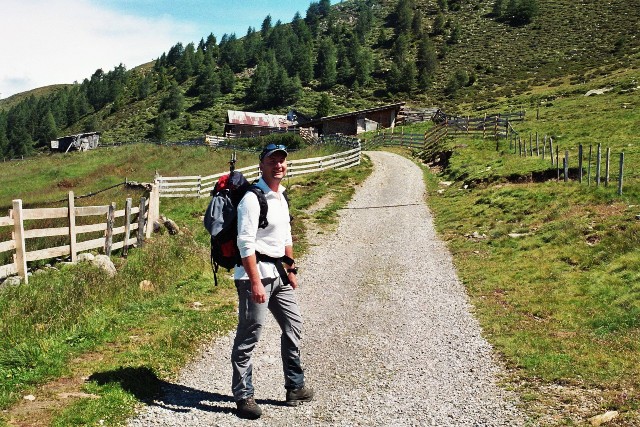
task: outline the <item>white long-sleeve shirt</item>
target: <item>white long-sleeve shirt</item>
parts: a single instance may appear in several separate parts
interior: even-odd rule
[[[277,192],[272,191],[261,177],[256,185],[263,190],[267,201],[268,209],[267,216],[268,224],[267,228],[258,228],[260,209],[257,197],[253,192],[247,192],[239,204],[237,209],[238,221],[238,236],[237,240],[240,256],[244,258],[257,252],[275,258],[279,258],[285,255],[285,247],[292,245],[292,241],[289,210],[287,202],[283,195],[285,189],[281,184]],[[261,278],[275,278],[279,275],[273,263],[258,262],[258,268]],[[243,266],[236,266],[234,272],[234,280],[247,280],[248,276]]]

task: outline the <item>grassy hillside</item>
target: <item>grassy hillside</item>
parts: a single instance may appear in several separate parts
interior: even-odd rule
[[[473,110],[502,109],[517,102],[515,95],[530,95],[516,98],[518,104],[532,105],[541,102],[535,89],[544,86],[556,86],[568,81],[572,84],[588,84],[598,77],[612,75],[622,70],[638,68],[640,61],[640,41],[637,36],[640,10],[633,0],[613,0],[604,5],[592,2],[537,0],[538,12],[530,24],[515,26],[493,15],[494,3],[477,0],[461,1],[442,2],[418,0],[413,1],[413,15],[421,14],[421,32],[430,36],[437,53],[437,65],[430,86],[425,89],[414,88],[409,92],[388,92],[387,80],[392,64],[398,29],[393,27],[396,0],[370,1],[373,17],[364,43],[371,50],[374,67],[369,84],[358,88],[337,84],[327,90],[314,78],[305,86],[298,102],[268,108],[271,112],[284,113],[291,107],[310,115],[315,114],[322,93],[328,93],[332,101],[331,113],[339,113],[395,101],[402,100],[415,107],[440,106],[451,112],[462,111],[462,104]],[[153,128],[162,101],[170,90],[166,86],[142,99],[128,94],[124,103],[119,101],[117,108],[110,103],[99,111],[89,114],[70,126],[59,130],[61,134],[70,134],[89,128],[101,130],[105,142],[142,140],[152,138]],[[260,109],[249,102],[246,95],[253,69],[236,73],[236,86],[231,93],[220,96],[213,106],[204,108],[190,91],[196,80],[193,76],[179,85],[185,96],[184,110],[177,118],[170,120],[166,138],[175,141],[201,137],[204,133],[221,134],[227,109],[247,110]],[[325,32],[330,27],[354,28],[358,20],[357,1],[350,0],[335,4],[332,18],[323,20],[319,28]],[[470,80],[459,88],[451,91],[451,82],[456,73]],[[414,35],[409,44],[409,61],[415,60],[419,43]],[[137,80],[153,68],[150,62],[134,69]],[[444,24],[441,29],[434,28],[440,18]],[[23,99],[25,94],[11,98]]]

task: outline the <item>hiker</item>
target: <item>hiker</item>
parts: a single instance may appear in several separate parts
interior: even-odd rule
[[[234,279],[239,299],[239,319],[231,357],[233,371],[232,386],[233,396],[237,404],[237,415],[242,418],[257,419],[263,413],[254,398],[251,355],[259,339],[266,320],[267,310],[271,311],[282,331],[281,340],[281,354],[283,359],[284,381],[287,405],[294,406],[313,400],[314,393],[305,383],[299,348],[302,328],[302,318],[293,292],[298,286],[296,265],[294,259],[288,203],[281,182],[287,171],[287,151],[284,145],[269,144],[261,151],[259,165],[262,176],[256,185],[264,192],[268,207],[267,214],[268,225],[264,229],[258,226],[260,210],[257,194],[248,190],[238,205],[237,215],[238,245],[242,264],[235,268]]]

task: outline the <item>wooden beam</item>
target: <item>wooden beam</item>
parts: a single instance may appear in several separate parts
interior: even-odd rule
[[[22,204],[22,200],[18,199],[13,200],[13,206],[12,213],[14,224],[14,229],[12,239],[15,243],[16,247],[16,252],[14,255],[14,261],[18,275],[23,279],[25,284],[28,284],[26,249],[24,234],[24,226]]]

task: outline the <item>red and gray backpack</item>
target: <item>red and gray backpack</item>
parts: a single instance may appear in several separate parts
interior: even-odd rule
[[[267,217],[268,207],[264,191],[255,184],[250,184],[240,172],[232,171],[220,177],[211,193],[212,197],[204,216],[204,227],[209,231],[211,238],[211,261],[214,274],[214,281],[217,286],[217,272],[220,266],[229,270],[242,263],[237,245],[237,206],[248,190],[252,192],[257,196],[260,207],[259,228],[266,228],[268,224]]]

